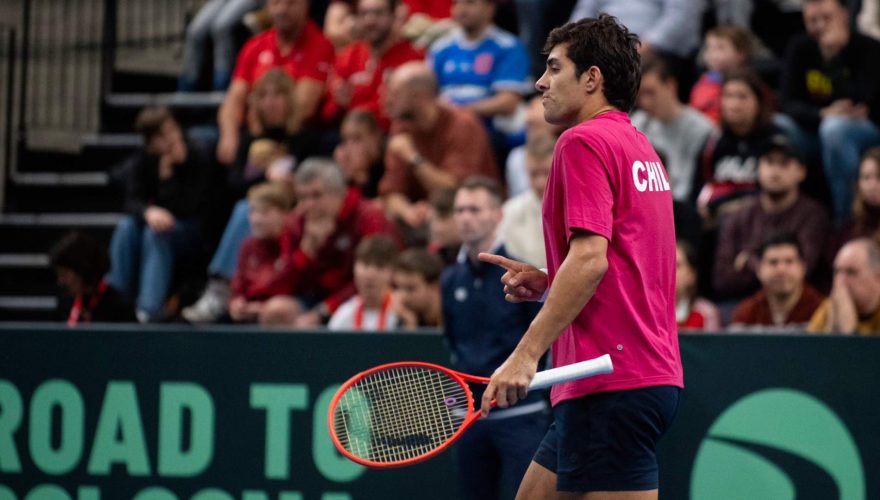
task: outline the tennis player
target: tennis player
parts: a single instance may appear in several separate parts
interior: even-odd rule
[[[545,120],[568,127],[557,142],[543,205],[543,221],[548,272],[497,255],[481,254],[480,258],[507,268],[502,280],[507,301],[545,300],[543,307],[510,357],[495,371],[482,399],[482,412],[488,414],[493,397],[503,409],[524,398],[540,358],[552,344],[553,366],[561,366],[611,353],[615,373],[554,386],[551,393],[555,419],[522,480],[517,499],[656,499],[658,495],[658,469],[654,447],[675,416],[683,381],[675,318],[675,241],[671,192],[664,168],[645,136],[632,127],[627,114],[634,104],[640,81],[639,40],[612,17],[604,14],[597,19],[587,18],[552,30],[545,46],[547,69],[535,86],[543,95]]]

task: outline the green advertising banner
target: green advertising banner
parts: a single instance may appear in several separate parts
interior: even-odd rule
[[[418,360],[448,364],[448,354],[438,334],[374,334],[294,333],[231,329],[75,329],[20,325],[0,328],[0,500],[190,500],[234,500],[456,499],[454,470],[449,453],[417,466],[389,471],[370,471],[345,460],[332,447],[326,431],[326,407],[339,384],[358,371],[387,361]],[[880,498],[880,437],[875,429],[880,419],[880,339],[719,336],[682,337],[687,386],[676,423],[661,445],[661,497],[672,499],[830,499],[859,500]]]

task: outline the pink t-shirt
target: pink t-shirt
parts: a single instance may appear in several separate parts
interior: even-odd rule
[[[552,346],[553,366],[563,366],[609,353],[614,365],[614,373],[553,386],[551,397],[553,404],[594,393],[664,385],[684,387],[675,316],[675,241],[672,197],[664,168],[645,136],[631,125],[628,115],[622,112],[608,112],[568,130],[558,139],[543,204],[543,220],[549,276],[551,283],[568,252],[570,239],[576,230],[586,230],[608,239],[608,269],[593,296],[570,326],[566,328]]]

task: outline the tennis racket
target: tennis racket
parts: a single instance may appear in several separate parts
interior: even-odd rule
[[[331,439],[340,453],[355,462],[372,468],[389,468],[414,464],[435,456],[448,447],[480,418],[479,407],[475,412],[473,396],[467,382],[487,384],[490,379],[461,373],[433,364],[418,362],[399,362],[379,366],[357,374],[342,385],[329,405],[328,420]],[[529,386],[530,390],[545,388],[555,384],[613,372],[611,357],[607,354],[594,359],[537,373]]]

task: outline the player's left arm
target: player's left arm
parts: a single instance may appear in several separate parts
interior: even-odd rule
[[[488,414],[491,400],[496,398],[498,407],[504,408],[526,397],[529,384],[536,371],[539,360],[565,328],[573,322],[594,294],[608,267],[607,256],[608,239],[590,232],[576,232],[570,240],[568,253],[555,276],[544,305],[511,355],[494,373],[482,399],[482,410],[484,415]]]

